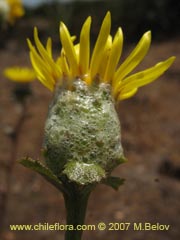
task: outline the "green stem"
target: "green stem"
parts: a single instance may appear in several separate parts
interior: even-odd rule
[[[86,212],[88,200],[92,187],[85,187],[81,188],[76,185],[72,184],[68,184],[69,186],[68,193],[64,193],[64,197],[66,210],[67,211],[66,222],[67,225],[73,225],[73,229],[76,229],[74,230],[67,230],[65,234],[65,240],[81,240],[82,235],[82,231],[80,230],[76,230],[78,224],[82,226],[84,223]]]

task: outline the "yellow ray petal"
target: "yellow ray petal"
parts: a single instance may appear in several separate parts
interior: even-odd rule
[[[141,62],[147,53],[148,50],[150,45],[151,39],[151,32],[149,31],[144,34],[135,48],[127,58],[120,66],[117,70],[115,74],[115,78],[114,79],[115,83],[119,82],[129,73]]]
[[[28,45],[33,55],[35,60],[39,66],[39,67],[44,69],[46,72],[51,70],[50,66],[45,63],[47,62],[43,61],[43,60],[37,52],[33,45],[31,43],[29,39],[27,39]]]
[[[91,17],[88,17],[83,25],[80,36],[80,44],[79,57],[79,61],[80,73],[82,76],[87,74],[89,68],[89,64],[90,48],[90,31],[91,21]]]
[[[98,72],[98,69],[102,59],[102,53],[105,47],[107,40],[107,39],[110,34],[111,21],[111,17],[110,12],[108,12],[105,17],[102,24],[97,40],[94,48],[91,60],[90,67],[90,74],[91,76],[90,81],[92,81],[95,76]]]
[[[34,27],[34,40],[36,44],[36,46],[38,50],[39,53],[44,60],[45,61],[48,63],[49,63],[50,56],[49,56],[48,52],[44,47],[40,41],[38,35],[38,31],[36,27]]]
[[[77,58],[74,47],[71,37],[67,28],[63,22],[61,22],[60,25],[60,36],[61,42],[63,47],[68,60],[68,62],[70,66],[72,73],[74,77],[78,75],[78,63]]]
[[[135,88],[131,90],[131,91],[123,93],[120,93],[117,98],[117,101],[123,100],[131,97],[136,94],[136,93],[138,89],[139,88]]]
[[[80,44],[79,43],[74,46],[74,47],[76,55],[78,61],[79,63],[80,51]]]
[[[175,57],[171,57],[165,61],[159,63],[152,67],[145,70],[132,75],[123,80],[121,85],[120,88],[121,90],[122,88],[122,92],[127,92],[132,90],[132,89],[140,87],[145,85],[153,81],[163,74],[167,69],[171,66],[175,59]]]
[[[38,80],[47,88],[52,92],[54,91],[54,85],[51,84],[47,81],[46,81],[45,77],[41,76],[39,76],[37,75]]]
[[[104,50],[101,55],[102,55],[102,59],[101,63],[99,67],[98,74],[100,78],[100,80],[99,78],[100,82],[104,82],[104,76],[107,66],[109,58],[110,52],[111,52],[112,44],[112,37],[113,36],[109,35],[105,46]]]
[[[30,57],[32,65],[36,73],[37,77],[42,83],[44,85],[49,89],[52,91],[53,91],[55,84],[55,83],[54,79],[53,79],[51,74],[43,67],[37,58],[36,55],[34,55],[31,51],[30,53]]]
[[[61,53],[61,57],[58,59],[58,63],[56,64],[60,65],[63,75],[63,76],[68,77],[66,76],[70,76],[70,71],[66,58],[64,50],[62,49]]]
[[[38,66],[37,62],[35,60],[32,52],[30,52],[30,57],[31,63],[36,73],[36,75],[40,76],[44,76],[43,75],[41,71]]]
[[[34,63],[40,67],[41,68],[46,69],[44,70],[48,71],[48,67],[47,69],[46,65],[42,59],[38,54],[34,47],[32,46],[29,40],[28,39],[28,43],[30,50],[30,52],[33,57],[34,61]]]
[[[36,27],[34,29],[34,37],[37,48],[40,54],[44,60],[51,69],[52,75],[53,73],[54,78],[59,78],[60,74],[57,70],[55,64],[54,60],[52,59],[50,53],[49,55],[49,51],[47,51],[41,43],[38,37],[38,31]],[[48,48],[50,48],[50,41],[49,44]]]
[[[54,83],[51,82],[53,81],[50,81],[46,74],[43,74],[43,70],[38,67],[36,60],[35,60],[33,55],[31,51],[30,53],[30,57],[32,65],[36,73],[38,80],[46,87],[51,91],[53,91],[54,87]]]
[[[50,38],[48,38],[46,46],[46,49],[50,57],[52,58],[52,39]]]
[[[120,28],[118,28],[118,30],[114,38],[112,45],[112,50],[111,50],[107,65],[106,70],[104,77],[104,82],[111,82],[112,78],[114,73],[119,60],[121,55],[123,43],[123,36],[122,29]]]

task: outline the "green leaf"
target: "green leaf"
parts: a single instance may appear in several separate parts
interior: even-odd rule
[[[118,177],[110,176],[106,178],[102,183],[111,187],[115,190],[118,190],[119,186],[123,184],[125,180],[126,179],[122,179]]]
[[[34,160],[30,158],[27,157],[19,161],[22,165],[32,170],[33,170],[38,173],[42,176],[50,183],[55,186],[58,190],[63,191],[64,191],[63,188],[61,181],[57,178],[50,169],[43,165],[40,161]]]

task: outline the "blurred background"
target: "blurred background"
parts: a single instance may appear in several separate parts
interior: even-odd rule
[[[124,185],[117,192],[103,185],[97,187],[90,198],[86,221],[86,224],[96,224],[100,222],[133,222],[169,224],[171,229],[167,231],[135,231],[131,228],[127,231],[86,231],[83,239],[110,240],[138,240],[150,239],[163,240],[180,240],[180,227],[180,147],[180,44],[180,2],[176,0],[101,0],[97,1],[55,0],[22,0],[26,13],[13,24],[3,25],[0,31],[0,161],[0,209],[4,212],[0,215],[2,227],[0,240],[30,240],[34,238],[38,240],[63,239],[63,232],[49,231],[10,231],[9,224],[30,224],[47,223],[51,224],[58,222],[65,224],[65,210],[62,196],[51,186],[35,173],[26,169],[18,163],[18,159],[25,156],[29,156],[35,159],[42,159],[41,150],[43,139],[43,130],[49,104],[53,95],[36,80],[26,86],[9,81],[3,75],[4,68],[16,65],[31,67],[26,38],[33,39],[33,27],[38,26],[40,40],[45,43],[48,37],[52,36],[54,57],[58,57],[61,47],[59,40],[59,22],[64,21],[71,33],[78,36],[82,25],[87,16],[92,15],[91,39],[92,45],[95,41],[103,19],[107,11],[111,10],[112,22],[112,36],[120,25],[124,33],[124,44],[122,60],[129,54],[145,31],[152,30],[152,44],[148,54],[137,70],[145,69],[173,55],[178,57],[172,67],[157,81],[141,89],[134,97],[119,104],[118,111],[122,129],[122,140],[124,149],[128,162],[117,168],[113,173],[126,180]]]
[[[32,28],[32,20],[37,26],[44,21],[44,29],[46,35],[53,34],[57,35],[57,29],[60,21],[64,21],[68,26],[71,31],[75,34],[79,32],[83,22],[89,14],[93,17],[93,21],[92,38],[96,36],[103,17],[108,10],[110,10],[112,14],[113,25],[112,26],[112,32],[116,31],[117,27],[121,26],[125,34],[126,42],[132,42],[140,37],[146,30],[152,30],[153,34],[153,39],[160,40],[167,38],[169,39],[179,34],[180,24],[180,4],[178,0],[158,0],[160,1],[150,0],[145,1],[141,0],[110,0],[57,0],[21,0],[26,10],[23,20],[20,21],[16,27],[16,32],[18,27],[22,28],[24,23],[25,32],[23,37],[27,33],[28,37],[32,31],[28,28]],[[17,32],[15,34],[17,37]]]

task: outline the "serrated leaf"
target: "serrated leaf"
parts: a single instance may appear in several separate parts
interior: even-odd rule
[[[118,190],[119,186],[123,184],[125,180],[126,179],[122,179],[118,177],[110,176],[106,178],[102,183],[111,187],[115,190]]]
[[[63,189],[61,181],[57,178],[50,169],[45,166],[40,162],[27,157],[19,161],[22,165],[32,170],[33,170],[38,173],[42,176],[50,183],[53,185],[59,190],[63,191]]]

